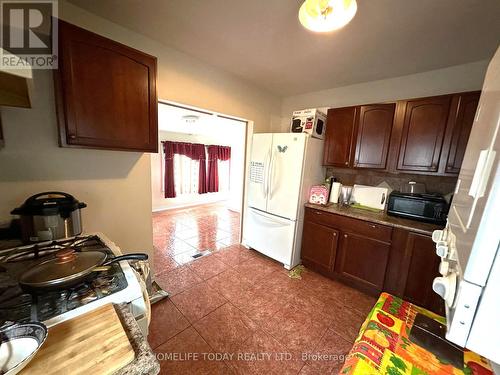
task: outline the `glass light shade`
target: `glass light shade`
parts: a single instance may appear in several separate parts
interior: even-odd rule
[[[351,21],[357,10],[357,5],[356,0],[305,0],[299,11],[299,20],[304,27],[312,31],[319,32],[329,32],[341,28]]]

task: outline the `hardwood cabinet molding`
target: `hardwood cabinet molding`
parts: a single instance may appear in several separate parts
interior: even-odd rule
[[[440,161],[439,172],[443,175],[456,175],[459,173],[465,152],[468,140],[474,121],[480,97],[480,92],[470,92],[454,95],[452,99],[451,109],[443,146],[443,154]]]
[[[430,172],[437,172],[441,155],[443,140],[450,110],[451,96],[447,95],[437,97],[409,100],[405,102],[405,112],[402,126],[401,143],[400,141],[397,170],[407,172],[419,171]]]
[[[345,107],[347,108],[332,109],[328,111],[327,122],[337,124],[333,127],[326,127],[324,155],[324,165],[343,167],[352,167],[354,154],[354,142],[356,131],[357,120],[359,109],[356,107]]]
[[[70,147],[149,152],[157,152],[158,145],[157,102],[157,58],[70,24],[59,20],[59,47],[60,55],[59,68],[54,73],[56,103],[61,147]]]
[[[432,291],[432,281],[438,274],[440,258],[435,254],[435,247],[430,236],[413,232],[405,229],[396,228],[313,209],[306,207],[305,214],[301,256],[303,264],[330,278],[336,279],[374,296],[386,291],[442,315],[444,305],[440,297]]]
[[[372,295],[378,295],[384,288],[385,273],[387,267],[390,249],[390,244],[384,243],[358,234],[341,231],[341,239],[336,261],[335,266],[335,271],[341,279],[348,281],[353,285]]]
[[[459,171],[474,118],[480,92],[467,92],[454,94],[404,100],[400,100],[395,103],[374,104],[330,109],[328,113],[327,130],[325,140],[325,148],[324,165],[338,167],[359,169],[363,168],[388,172],[394,174],[406,173],[440,176],[456,176]]]
[[[386,279],[385,287],[387,291],[417,305],[424,307],[444,316],[444,302],[432,289],[432,283],[435,277],[440,276],[439,271],[440,258],[435,254],[435,245],[430,236],[416,233],[401,229],[396,228],[394,231],[393,240]]]
[[[315,223],[311,221],[305,221],[304,224],[302,241],[303,243],[301,256],[303,260],[314,264],[326,274],[333,272],[336,257],[339,232],[336,230],[320,224]]]
[[[389,146],[394,120],[395,104],[391,103],[389,104],[365,105],[360,107],[355,148],[355,157],[353,167],[358,168],[381,169],[386,169]]]

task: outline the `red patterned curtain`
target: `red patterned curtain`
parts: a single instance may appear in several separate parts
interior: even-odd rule
[[[211,145],[207,147],[208,161],[207,192],[218,192],[218,162],[217,164],[218,158],[218,146]]]
[[[184,155],[192,159],[199,161],[199,182],[198,193],[203,194],[207,192],[206,179],[206,161],[205,146],[202,144],[197,144],[181,142],[162,141],[165,157],[165,198],[175,198],[176,196],[174,180],[174,154]]]
[[[173,162],[174,154],[174,142],[165,141],[162,142],[163,146],[165,161],[164,186],[165,184],[165,198],[174,198],[176,197],[174,181],[174,160]]]
[[[231,147],[227,146],[217,146],[218,148],[218,159],[222,161],[226,161],[230,159],[231,155]]]
[[[222,146],[212,145],[207,147],[208,161],[207,192],[218,192],[219,190],[218,160],[225,161],[230,160],[231,152],[231,148],[228,146]]]
[[[202,144],[192,144],[192,154],[191,158],[194,159],[199,160],[199,168],[198,193],[201,194],[207,193],[207,186],[206,163],[206,157],[205,146]]]

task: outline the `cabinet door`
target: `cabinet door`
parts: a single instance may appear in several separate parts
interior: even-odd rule
[[[462,164],[463,159],[468,140],[474,120],[480,96],[480,92],[473,92],[475,93],[470,93],[459,95],[458,100],[458,111],[457,109],[455,120],[450,122],[451,130],[451,137],[445,171],[447,173],[458,173]]]
[[[361,236],[343,232],[335,265],[335,272],[342,278],[356,286],[368,292],[376,294],[381,292],[384,284],[385,273],[389,256],[390,245]]]
[[[358,107],[348,107],[344,108],[335,108],[328,110],[328,114],[325,138],[324,161],[324,165],[343,167],[348,167],[352,165],[351,161],[353,152],[353,140],[355,128],[356,116]]]
[[[337,245],[339,234],[337,230],[309,221],[305,221],[303,230],[302,243],[301,258],[306,265],[311,265],[316,269],[328,274],[333,272],[337,248]]]
[[[65,22],[59,21],[59,47],[60,55],[59,68],[55,73],[55,87],[61,146],[154,152],[158,152],[157,123],[156,58]]]
[[[432,289],[432,284],[435,277],[439,276],[439,267],[440,259],[436,254],[435,249],[435,245],[430,236],[410,232],[407,237],[405,253],[405,257],[409,263],[407,272],[405,272],[406,280],[404,287],[403,298],[415,304],[431,310],[440,314],[444,314],[444,302]]]
[[[386,169],[386,167],[389,145],[393,124],[395,104],[381,104],[360,106],[355,156],[354,167],[359,168]]]
[[[406,101],[405,110],[403,117],[402,132],[397,169],[405,171],[414,171],[437,172],[443,142],[443,138],[447,123],[447,120],[450,108],[451,96],[440,96],[436,97],[426,98]]]

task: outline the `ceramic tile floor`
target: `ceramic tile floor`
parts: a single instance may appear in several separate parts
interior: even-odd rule
[[[361,325],[376,299],[307,270],[302,275],[302,279],[290,279],[282,265],[254,251],[239,245],[239,215],[218,204],[153,215],[155,253],[154,258],[155,280],[170,293],[170,298],[153,305],[149,341],[161,364],[162,374],[337,374],[342,365],[342,358],[350,349]],[[192,255],[209,249],[209,255],[193,260]]]

